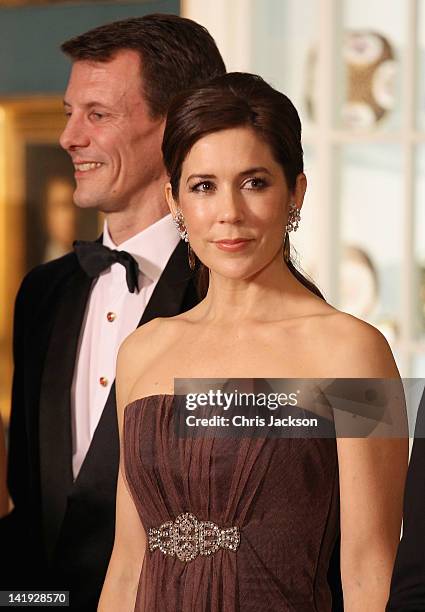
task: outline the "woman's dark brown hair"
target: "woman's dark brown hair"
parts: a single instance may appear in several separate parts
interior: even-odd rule
[[[276,160],[282,167],[289,189],[294,190],[297,176],[303,172],[303,151],[301,143],[301,124],[297,111],[288,97],[273,88],[260,77],[256,75],[235,72],[220,76],[199,87],[188,90],[178,95],[171,104],[168,112],[162,147],[164,162],[169,175],[174,199],[178,200],[179,185],[183,163],[193,145],[204,136],[222,130],[238,127],[250,127],[269,145]],[[302,284],[319,297],[323,297],[319,289],[296,268],[293,262],[290,258],[286,263],[290,271]],[[207,269],[200,265],[200,289],[203,294],[208,284]]]

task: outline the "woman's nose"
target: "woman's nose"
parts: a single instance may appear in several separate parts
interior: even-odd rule
[[[243,217],[243,199],[240,193],[235,193],[235,191],[229,190],[223,194],[220,202],[219,215],[219,221],[223,223],[235,223],[241,221]]]

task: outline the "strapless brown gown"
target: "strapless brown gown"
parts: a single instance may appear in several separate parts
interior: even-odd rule
[[[221,528],[239,526],[241,543],[236,551],[220,548],[209,556],[199,556],[188,563],[147,547],[140,578],[135,612],[330,612],[332,597],[326,580],[329,561],[338,531],[338,470],[335,439],[302,439],[177,437],[172,416],[174,395],[156,395],[134,401],[126,407],[124,422],[124,461],[127,481],[145,532],[186,512],[192,513],[201,521],[213,521]]]

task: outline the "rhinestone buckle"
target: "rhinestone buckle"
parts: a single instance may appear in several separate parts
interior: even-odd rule
[[[150,528],[148,534],[149,548],[151,552],[158,548],[163,554],[173,556],[184,562],[192,561],[199,555],[207,556],[216,552],[219,548],[228,549],[235,552],[240,544],[240,532],[238,526],[220,529],[216,523],[209,521],[199,521],[192,513],[181,513],[174,521],[168,521],[162,524],[157,528]]]

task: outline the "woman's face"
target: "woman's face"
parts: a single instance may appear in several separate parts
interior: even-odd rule
[[[239,127],[210,134],[197,141],[188,154],[183,164],[179,190],[178,202],[173,200],[170,185],[166,188],[167,199],[173,214],[180,208],[184,217],[191,246],[201,261],[211,270],[229,278],[246,279],[258,273],[274,260],[278,254],[282,258],[282,248],[290,201],[295,201],[297,206],[301,207],[305,189],[305,175],[299,174],[294,192],[290,193],[282,168],[275,160],[268,144],[256,135],[255,131],[247,127]]]

